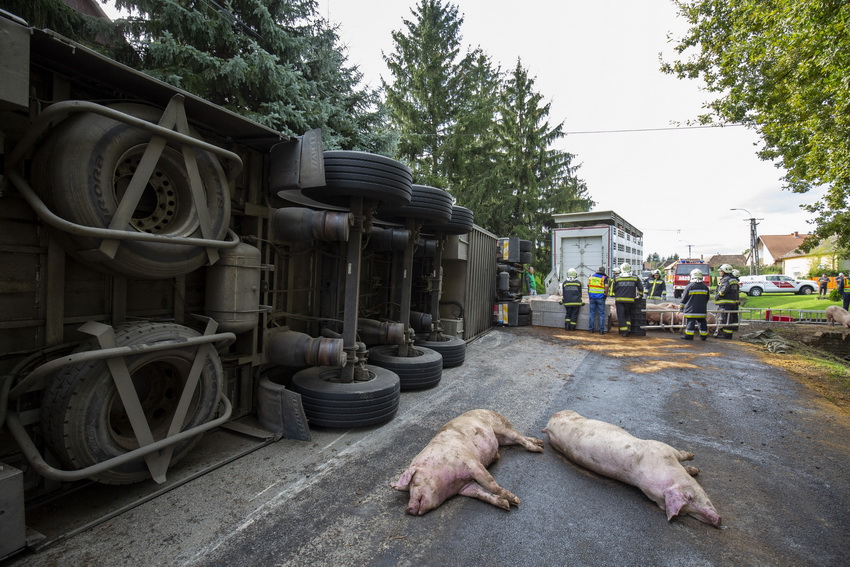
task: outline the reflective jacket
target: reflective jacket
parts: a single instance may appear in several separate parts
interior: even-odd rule
[[[683,291],[681,302],[684,307],[683,310],[685,318],[702,318],[707,316],[707,306],[709,301],[710,291],[708,286],[701,280],[699,281],[693,281],[688,284]]]
[[[600,298],[605,297],[605,292],[608,281],[608,277],[606,275],[596,272],[588,280],[588,296],[592,298]]]
[[[715,302],[717,305],[730,304],[737,304],[739,300],[739,282],[734,276],[727,274],[722,277],[719,282],[716,291]]]
[[[582,285],[580,280],[576,279],[566,279],[562,285],[562,299],[561,304],[567,306],[578,306],[582,305]]]
[[[646,289],[648,297],[656,299],[661,298],[662,294],[666,294],[666,284],[663,278],[659,277],[657,278],[653,277],[648,280]]]
[[[615,302],[620,302],[633,303],[639,294],[643,292],[643,286],[639,277],[631,275],[621,275],[614,278],[612,286],[615,298]]]

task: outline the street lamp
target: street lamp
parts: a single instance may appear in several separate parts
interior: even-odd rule
[[[751,217],[747,219],[750,223],[750,275],[758,275],[759,262],[757,245],[758,241],[757,231],[756,227],[759,221],[764,219],[755,219],[748,210],[741,208],[733,208],[729,210],[740,210],[745,212]]]

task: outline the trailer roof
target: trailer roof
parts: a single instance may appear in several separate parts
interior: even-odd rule
[[[575,213],[565,213],[553,214],[553,218],[560,228],[590,226],[604,224],[615,226],[635,236],[642,237],[643,233],[612,210],[604,211],[591,211]]]
[[[275,143],[289,139],[289,137],[197,96],[124,65],[50,30],[33,29],[31,31],[31,57],[33,62],[42,67],[65,75],[77,82],[97,87],[129,100],[142,100],[164,108],[175,94],[184,95],[187,115],[190,121],[201,128],[238,143],[258,149],[266,150]]]

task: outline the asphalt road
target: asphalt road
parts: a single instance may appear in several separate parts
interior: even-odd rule
[[[850,419],[776,369],[759,361],[754,347],[735,341],[685,342],[662,331],[629,338],[534,327],[496,329],[469,346],[465,365],[445,371],[441,383],[431,390],[403,393],[398,417],[384,427],[352,431],[314,430],[311,442],[281,440],[114,519],[36,554],[21,555],[6,563],[17,566],[82,565],[293,566],[558,566],[567,565],[810,566],[846,564],[850,537]],[[471,498],[455,497],[421,518],[405,514],[407,495],[388,486],[445,422],[474,407],[502,412],[524,434],[547,438],[540,432],[553,412],[570,408],[585,416],[615,423],[639,437],[657,439],[696,454],[697,477],[724,520],[720,530],[686,516],[667,521],[663,511],[636,489],[571,465],[547,444],[543,455],[510,446],[490,469],[497,481],[522,499],[522,505],[507,512]]]

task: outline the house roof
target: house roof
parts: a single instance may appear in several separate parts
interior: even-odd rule
[[[788,235],[761,235],[759,239],[774,259],[778,259],[787,254],[797,249],[805,239],[811,236],[810,234],[803,234],[795,232]]]
[[[837,242],[836,236],[832,236],[824,240],[821,240],[810,252],[804,252],[796,248],[783,255],[781,259],[786,259],[798,257],[816,257],[826,255],[832,255],[836,254]]]
[[[741,254],[724,255],[718,254],[709,258],[707,262],[711,268],[716,268],[723,264],[729,264],[733,266],[743,266],[747,265],[747,259],[745,255]]]

